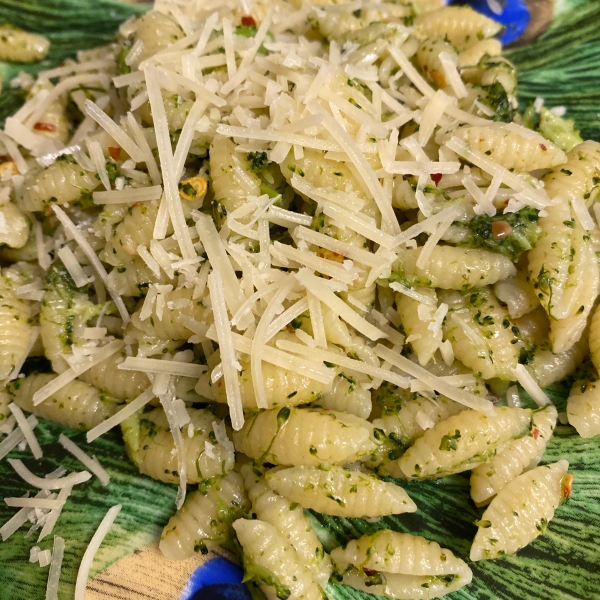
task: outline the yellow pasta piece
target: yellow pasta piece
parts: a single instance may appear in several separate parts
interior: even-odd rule
[[[568,498],[571,491],[573,476],[567,473],[568,463],[565,459],[553,464],[541,466],[521,475],[505,486],[491,503],[478,523],[479,527],[471,548],[470,557],[472,561],[492,559],[511,554],[526,546],[545,531],[557,508]]]
[[[588,438],[600,435],[600,386],[598,382],[590,382],[586,383],[579,381],[574,384],[567,401],[567,414],[570,424],[573,425],[581,437]]]
[[[233,434],[233,440],[238,451],[242,452],[259,463],[267,462],[282,465],[317,465],[323,463],[342,463],[353,462],[359,457],[369,454],[377,449],[378,445],[373,436],[373,426],[368,422],[353,415],[320,409],[294,408],[285,407],[279,410],[272,410],[256,413],[246,421],[243,428]]]
[[[565,163],[567,159],[566,154],[551,142],[540,136],[532,138],[522,136],[514,131],[505,129],[502,125],[489,125],[487,126],[474,126],[462,128],[452,133],[479,152],[490,156],[490,158],[505,168],[518,171],[530,171],[549,168]]]
[[[467,410],[438,423],[432,428],[427,430],[401,458],[384,466],[383,473],[418,480],[441,477],[450,474],[469,470],[491,459],[499,449],[512,440],[521,438],[531,430],[532,411],[525,409],[504,407],[495,409],[494,416],[489,416],[474,410]]]
[[[532,428],[530,434],[511,442],[487,463],[478,466],[471,472],[471,497],[477,506],[487,505],[492,499],[505,485],[523,472],[537,466],[553,433],[557,418],[557,410],[552,404],[538,411],[534,412]]]
[[[416,265],[421,249],[409,249],[400,254],[398,263],[394,264],[394,271],[399,271],[404,273],[410,281],[415,279],[415,284],[445,289],[464,290],[488,285],[515,275],[516,270],[512,262],[506,256],[480,249],[468,249],[449,246],[436,246],[433,251],[426,265],[421,268]]]
[[[453,7],[443,7],[416,17],[414,23],[418,33],[423,36],[435,36],[446,39],[454,46],[460,50],[467,49],[482,39],[494,37],[503,27],[497,22],[475,11],[469,7]]]

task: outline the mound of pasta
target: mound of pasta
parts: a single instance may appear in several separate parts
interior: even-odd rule
[[[88,442],[119,426],[130,458],[144,475],[179,486],[175,513],[163,532],[159,548],[168,559],[179,560],[223,546],[237,553],[255,597],[307,600],[323,598],[328,582],[398,599],[437,598],[473,582],[464,547],[446,550],[432,540],[384,529],[334,549],[313,530],[307,510],[335,517],[375,519],[396,514],[400,523],[420,508],[409,495],[421,481],[470,472],[472,499],[483,511],[469,559],[495,559],[515,552],[541,534],[572,489],[566,460],[545,466],[543,455],[559,418],[585,437],[600,435],[600,334],[597,189],[600,181],[600,143],[582,140],[571,121],[540,103],[519,113],[515,67],[502,54],[498,23],[465,7],[448,7],[440,0],[406,0],[315,4],[279,0],[194,2],[161,1],[145,15],[122,24],[115,41],[32,77],[17,77],[27,99],[0,132],[0,359],[2,432],[35,426],[38,416],[87,432]],[[0,51],[19,60],[38,60],[49,50],[44,39],[11,29]],[[559,413],[542,388],[569,377],[573,387],[565,413]]]

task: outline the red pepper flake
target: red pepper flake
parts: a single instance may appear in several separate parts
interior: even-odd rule
[[[563,479],[562,484],[562,489],[563,496],[566,500],[570,497],[572,490],[574,476],[568,472]]]
[[[244,16],[241,18],[241,22],[243,26],[256,26],[256,23],[255,19],[251,16]]]
[[[38,131],[55,132],[56,130],[56,126],[52,124],[48,123],[41,122],[37,122],[34,126],[34,129]]]
[[[540,148],[544,151],[547,151],[547,146],[546,148],[545,144],[541,143],[539,144]]]
[[[438,173],[436,173],[430,175],[431,179],[434,183],[437,186],[442,178],[442,174]]]
[[[4,155],[0,155],[0,163],[9,162],[7,161],[12,161],[12,159],[10,156]]]
[[[532,430],[532,435],[535,441],[536,440],[538,439],[540,434],[540,430],[536,427]]]
[[[501,220],[499,221],[493,221],[491,225],[491,230],[493,240],[499,240],[504,238],[512,232],[513,228],[507,221]]]
[[[115,160],[119,160],[122,150],[120,147],[108,147],[108,151],[110,156]]]
[[[363,569],[362,569],[365,575],[369,576],[367,577],[372,577],[379,574],[379,572],[375,570],[370,569],[363,567]]]

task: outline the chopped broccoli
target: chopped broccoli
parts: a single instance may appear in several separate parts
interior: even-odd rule
[[[504,88],[500,82],[496,81],[491,85],[482,87],[485,93],[481,100],[482,103],[488,106],[495,112],[495,116],[493,117],[493,121],[512,122],[516,113]]]
[[[257,29],[256,25],[240,25],[235,27],[235,34],[240,36],[249,38],[250,37],[256,37]]]
[[[573,120],[568,119],[564,119],[546,108],[542,107],[540,115],[539,132],[546,138],[554,143],[565,152],[569,152],[577,145],[583,142],[578,130],[575,129]]]
[[[249,562],[245,560],[244,563],[244,575],[243,582],[255,581],[264,583],[266,586],[274,588],[275,593],[277,598],[281,600],[287,600],[291,594],[289,587],[284,585],[275,574],[266,568]]]
[[[251,152],[246,156],[250,164],[250,170],[254,173],[259,173],[264,171],[268,166],[270,162],[266,152],[256,151],[258,152]]]
[[[506,256],[517,263],[522,253],[534,247],[541,235],[541,229],[538,224],[538,210],[530,207],[525,207],[519,211],[514,213],[499,214],[492,217],[480,214],[467,223],[454,223],[455,226],[467,228],[469,233],[465,241],[458,245],[471,248],[483,248]]]
[[[583,141],[578,130],[575,128],[574,121],[570,119],[565,119],[545,107],[541,108],[540,112],[536,111],[531,102],[527,107],[522,116],[521,121],[524,126],[538,132],[546,138],[554,143],[563,151],[568,152]]]

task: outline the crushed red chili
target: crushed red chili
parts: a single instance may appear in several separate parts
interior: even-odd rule
[[[241,18],[241,22],[243,26],[256,26],[256,22],[252,16],[244,16]]]
[[[122,150],[120,147],[108,147],[108,151],[110,156],[115,160],[117,160],[120,158]]]
[[[34,126],[34,129],[38,131],[55,132],[56,130],[56,126],[52,124],[48,123],[41,122],[37,122]]]

